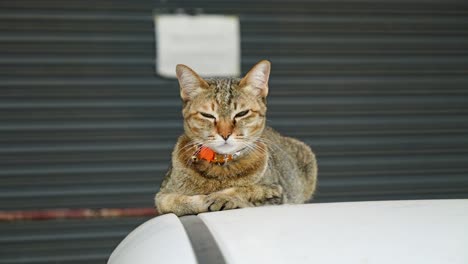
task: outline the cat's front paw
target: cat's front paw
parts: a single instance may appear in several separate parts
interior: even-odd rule
[[[264,189],[264,198],[266,199],[256,202],[259,204],[257,205],[268,204],[273,205],[278,204],[282,204],[283,198],[283,189],[281,185],[275,185],[277,184],[269,186],[267,186],[269,187]]]
[[[216,193],[214,193],[207,196],[206,201],[207,211],[211,212],[216,211],[221,211],[225,210],[242,208],[251,206],[251,204],[236,197],[231,196],[224,194]]]
[[[267,189],[266,194],[266,198],[268,199],[275,198],[279,198],[283,196],[283,187],[280,185],[274,184],[276,185],[271,185],[270,188]]]

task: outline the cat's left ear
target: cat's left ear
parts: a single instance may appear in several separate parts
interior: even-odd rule
[[[268,83],[270,72],[271,66],[270,62],[266,60],[262,60],[255,65],[246,75],[240,82],[240,87],[244,87],[250,91],[257,96],[266,97],[268,93]]]
[[[180,88],[180,94],[183,101],[188,101],[192,99],[197,95],[204,89],[210,88],[209,87],[208,83],[200,77],[197,73],[187,66],[179,63],[176,67],[176,74],[179,82]]]

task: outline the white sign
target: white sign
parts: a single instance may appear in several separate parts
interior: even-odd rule
[[[234,16],[212,15],[200,15],[194,16],[177,14],[175,15],[155,15],[156,44],[157,53],[156,64],[156,69],[157,73],[165,77],[176,77],[175,68],[177,64],[184,64],[196,71],[199,75],[207,77],[214,76],[238,76],[240,73],[240,30],[238,17]]]

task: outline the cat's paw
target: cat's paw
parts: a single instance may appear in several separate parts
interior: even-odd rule
[[[281,204],[283,199],[283,189],[281,185],[272,185],[268,187],[270,188],[266,188],[264,192],[265,201],[260,201],[261,204]]]
[[[225,210],[242,208],[251,206],[249,203],[242,200],[236,197],[231,196],[224,194],[217,193],[213,193],[213,194],[208,195],[205,202],[207,209],[207,211],[211,212],[216,211],[221,211]]]
[[[267,199],[275,198],[279,198],[283,196],[283,187],[280,185],[274,184],[276,185],[271,185],[270,188],[266,189],[266,193],[265,195]]]

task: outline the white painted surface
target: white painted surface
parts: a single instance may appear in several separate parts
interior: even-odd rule
[[[176,15],[159,15],[155,16],[156,41],[157,55],[157,73],[165,77],[176,77],[175,70],[177,64],[184,64],[190,67],[203,77],[220,76],[238,76],[240,73],[240,28],[238,16],[212,15],[198,15],[194,16],[178,14]]]
[[[113,252],[108,261],[108,264],[152,264],[157,263],[196,264],[195,256],[190,243],[186,234],[184,228],[178,218],[173,214],[167,214],[152,219],[141,225],[129,234],[118,246]]]
[[[228,262],[241,264],[256,263],[309,263],[384,264],[388,263],[395,264],[434,264],[468,264],[468,200],[422,200],[420,201],[403,201],[334,203],[263,207],[202,214],[200,216],[212,232]]]

